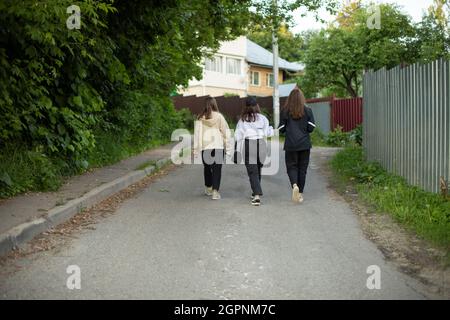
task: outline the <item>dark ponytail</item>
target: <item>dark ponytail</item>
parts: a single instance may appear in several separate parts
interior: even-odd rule
[[[243,110],[241,116],[241,120],[247,122],[255,122],[256,120],[257,114],[261,113],[260,112],[260,109],[258,104],[255,98],[253,97],[247,97],[244,109]]]

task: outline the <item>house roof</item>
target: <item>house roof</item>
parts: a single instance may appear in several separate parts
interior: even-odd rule
[[[246,58],[249,63],[262,66],[273,67],[273,54],[269,51],[252,41],[247,38],[247,54]],[[289,62],[279,57],[279,68],[282,69],[293,72],[297,72],[304,69],[303,65],[297,63]]]
[[[297,84],[295,83],[289,83],[287,84],[280,84],[279,87],[279,96],[281,97],[285,97],[289,96],[290,92],[294,89]]]

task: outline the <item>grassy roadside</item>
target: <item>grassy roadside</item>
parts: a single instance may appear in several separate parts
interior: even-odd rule
[[[136,114],[126,114],[122,117],[132,121],[125,125],[115,125],[114,130],[110,129],[106,130],[101,129],[93,130],[93,135],[95,139],[95,144],[78,155],[66,155],[49,151],[43,144],[29,145],[17,141],[4,145],[0,144],[0,200],[31,191],[57,191],[67,178],[77,175],[89,170],[116,163],[122,160],[170,142],[170,136],[172,131],[178,128],[193,129],[194,117],[189,111],[185,109],[176,113],[172,113],[173,121],[169,122],[164,119],[161,114],[171,115],[162,103],[153,115],[152,123],[144,122],[136,118]]]
[[[0,198],[6,198],[30,191],[57,191],[67,178],[93,169],[112,164],[145,151],[152,149],[170,142],[170,139],[155,139],[145,143],[139,143],[124,141],[118,136],[105,135],[98,137],[96,146],[89,154],[82,164],[75,165],[71,162],[56,156],[52,157],[47,155],[39,150],[30,150],[22,146],[13,146],[3,149],[0,155]]]
[[[335,183],[340,192],[350,185],[357,191],[359,199],[379,213],[388,213],[398,222],[421,237],[446,250],[447,256],[446,263],[450,264],[450,201],[437,194],[429,193],[417,187],[409,185],[403,178],[386,172],[379,164],[365,161],[362,147],[351,146],[346,148],[335,155],[331,162]]]

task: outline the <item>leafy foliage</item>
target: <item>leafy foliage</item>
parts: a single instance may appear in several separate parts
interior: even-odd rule
[[[283,24],[278,31],[278,37],[279,53],[281,57],[288,61],[293,62],[301,61],[303,56],[302,51],[304,47],[304,41],[301,35],[299,34],[294,35],[288,28],[287,24]],[[271,31],[265,28],[261,27],[261,25],[256,25],[251,28],[249,33],[248,38],[266,49],[272,52],[272,35]]]
[[[349,133],[343,131],[341,126],[338,125],[336,129],[328,134],[328,135],[326,139],[327,143],[331,146],[338,147],[342,147],[347,145],[350,141],[350,137]]]
[[[7,197],[12,195],[30,190],[54,190],[61,184],[61,174],[60,170],[64,168],[62,161],[57,159],[52,159],[38,150],[28,150],[22,146],[14,146],[10,145],[3,148],[0,157],[0,170],[1,174],[0,181],[0,197]]]
[[[191,131],[191,133],[194,129],[194,124],[197,119],[197,117],[191,112],[189,108],[182,108],[178,113],[181,119],[181,128],[185,128]]]
[[[325,88],[331,88],[345,90],[346,96],[355,97],[361,95],[363,71],[367,69],[376,69],[395,66],[402,62],[409,63],[415,61],[411,50],[412,42],[415,33],[409,17],[404,14],[395,5],[381,4],[381,17],[382,25],[381,29],[370,29],[366,24],[369,14],[366,7],[362,5],[355,8],[351,13],[337,20],[337,24],[314,35],[305,54],[304,61],[306,68],[305,82],[315,87],[317,92]]]
[[[291,26],[293,18],[292,13],[298,9],[303,9],[308,12],[316,12],[316,18],[318,18],[317,13],[320,8],[324,8],[330,12],[335,12],[339,1],[335,0],[278,0],[275,6],[275,1],[253,0],[252,4],[255,12],[256,12],[256,22],[264,28],[268,28],[268,30],[278,30],[278,28],[284,24]]]
[[[427,14],[424,15],[422,21],[417,26],[417,39],[415,46],[418,51],[417,53],[421,62],[426,63],[431,62],[439,58],[443,58],[450,59],[450,2],[447,0],[435,0],[435,4],[431,6]]]
[[[137,150],[168,138],[172,130],[180,125],[181,121],[167,97],[180,85],[186,85],[189,79],[200,76],[201,70],[198,64],[205,52],[218,47],[220,41],[230,39],[244,33],[244,27],[248,25],[250,1],[226,0],[172,0],[164,1],[90,0],[76,1],[81,10],[81,29],[68,30],[66,8],[73,4],[70,0],[21,1],[0,0],[0,151],[11,156],[18,151],[29,164],[36,158],[55,166],[54,177],[84,170],[94,163],[99,165],[118,157],[100,157],[100,151],[119,149]],[[8,195],[42,185],[35,181],[20,183],[19,171],[5,166],[0,173],[0,188],[8,188]],[[50,184],[57,184],[57,179],[49,177]],[[36,156],[29,156],[28,152],[38,152]]]
[[[448,0],[436,0],[423,17],[422,21],[415,24],[407,14],[403,13],[401,8],[392,4],[380,4],[381,22],[381,28],[368,28],[367,23],[368,19],[372,14],[368,9],[371,3],[364,3],[360,0],[353,0],[341,9],[335,21],[326,28],[318,32],[310,33],[304,36],[303,47],[304,53],[302,62],[306,65],[305,74],[293,80],[302,88],[308,98],[335,95],[342,97],[353,97],[362,95],[362,76],[365,70],[375,70],[385,67],[389,69],[398,65],[405,65],[420,62],[430,62],[440,58],[450,58],[450,4]]]
[[[337,147],[343,147],[352,146],[358,145],[359,147],[362,143],[362,126],[360,125],[356,127],[356,128],[349,132],[343,132],[343,126],[337,125],[337,127],[325,137],[325,141],[328,146]]]
[[[358,125],[357,127],[350,132],[350,140],[355,142],[357,145],[361,146],[363,141],[363,129],[362,125]]]

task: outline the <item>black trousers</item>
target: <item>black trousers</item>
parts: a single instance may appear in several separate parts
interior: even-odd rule
[[[202,151],[202,160],[204,167],[204,180],[205,186],[209,188],[212,187],[213,189],[218,191],[220,187],[222,166],[224,162],[224,149],[209,149]]]
[[[310,150],[304,150],[300,151],[285,151],[285,161],[288,175],[290,180],[291,186],[297,184],[301,193],[303,193],[306,179],[307,169],[309,164],[310,158]]]
[[[259,139],[255,140],[245,139],[244,146],[245,164],[251,187],[253,195],[263,195],[261,184],[261,171],[266,157],[267,151],[266,143],[263,139]]]

